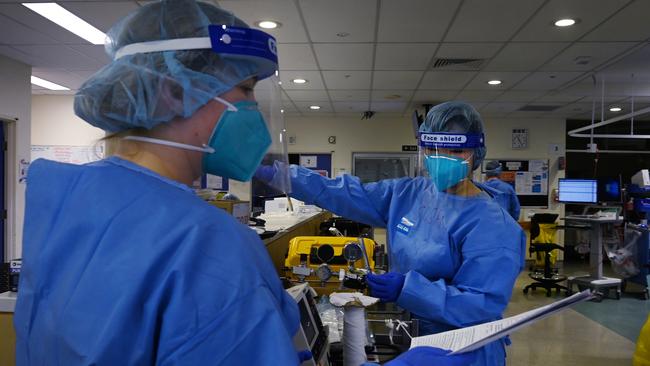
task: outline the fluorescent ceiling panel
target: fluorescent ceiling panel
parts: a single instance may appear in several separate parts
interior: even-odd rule
[[[93,26],[69,11],[55,3],[21,3],[26,7],[78,36],[87,40],[92,43],[97,45],[104,44],[106,38],[105,34]]]

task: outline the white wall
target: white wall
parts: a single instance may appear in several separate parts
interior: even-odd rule
[[[369,120],[360,120],[360,118],[302,118],[288,117],[286,120],[288,136],[296,135],[296,144],[289,145],[289,152],[302,153],[332,153],[332,166],[335,176],[341,169],[351,173],[352,152],[401,152],[401,145],[415,145],[416,141],[413,135],[410,118],[384,118],[377,116]],[[328,136],[336,136],[336,144],[328,144]]]
[[[13,160],[7,168],[6,193],[5,197],[8,216],[6,228],[7,232],[5,236],[7,238],[5,254],[5,259],[19,258],[22,253],[22,236],[25,201],[24,197],[26,184],[18,182],[19,178],[20,160],[30,161],[31,89],[30,76],[32,71],[30,66],[0,55],[0,112],[0,116],[7,119],[16,120],[9,129],[7,138],[13,140],[13,144],[9,144],[11,151],[7,151],[8,158]]]
[[[31,143],[34,145],[57,145],[90,146],[94,145],[96,141],[104,137],[104,131],[98,128],[93,127],[75,115],[73,109],[74,95],[34,95],[32,98],[32,122]]]

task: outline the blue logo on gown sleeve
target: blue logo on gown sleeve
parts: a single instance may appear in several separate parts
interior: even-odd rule
[[[414,225],[414,223],[405,217],[402,217],[400,221],[396,226],[397,231],[403,234],[408,235],[411,229]]]

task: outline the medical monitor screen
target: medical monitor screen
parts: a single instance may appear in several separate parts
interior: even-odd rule
[[[598,180],[598,202],[621,202],[621,186],[619,178],[602,178]]]
[[[307,299],[303,298],[302,300],[298,302],[301,318],[301,324],[306,337],[308,342],[310,346],[314,346],[313,345],[317,336],[317,330],[306,303]]]
[[[559,179],[559,184],[558,188],[559,192],[559,201],[569,203],[597,203],[598,199],[597,180],[579,179]]]

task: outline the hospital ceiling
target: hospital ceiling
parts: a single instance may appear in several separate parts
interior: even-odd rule
[[[223,0],[214,2],[236,14],[251,25],[269,18],[282,23],[279,28],[267,31],[277,37],[285,114],[297,116],[360,116],[363,111],[371,110],[384,115],[407,116],[424,104],[461,98],[475,105],[484,116],[522,118],[582,118],[590,116],[594,95],[600,100],[602,79],[605,83],[605,106],[620,105],[627,113],[634,97],[635,109],[650,106],[650,0]],[[72,91],[56,92],[33,86],[32,94],[71,94],[108,60],[102,45],[94,45],[56,25],[13,0],[0,0],[0,53],[33,66],[33,75],[69,87]],[[62,6],[105,32],[119,19],[149,1],[56,1]],[[554,27],[553,21],[567,17],[578,19],[576,25],[564,28]],[[293,84],[295,77],[309,80],[304,84]],[[502,80],[496,87],[486,83],[493,79]],[[320,105],[320,111],[310,110],[310,105]]]

